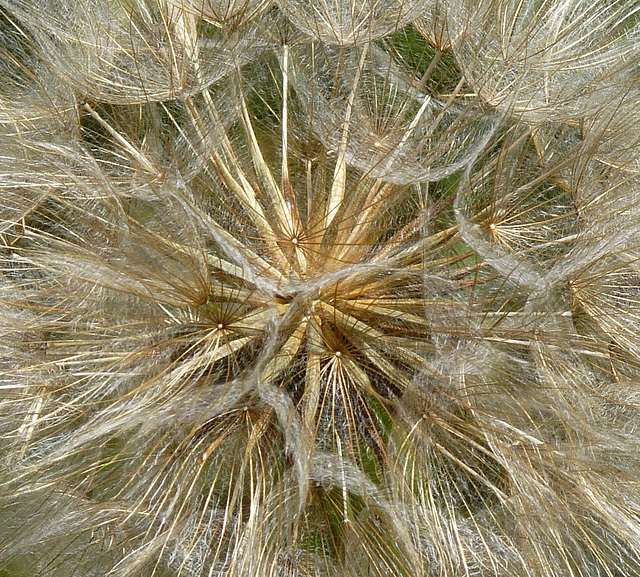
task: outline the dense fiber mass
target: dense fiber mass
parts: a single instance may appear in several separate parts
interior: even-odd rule
[[[0,576],[5,577],[640,577],[640,112],[640,0],[0,0]]]

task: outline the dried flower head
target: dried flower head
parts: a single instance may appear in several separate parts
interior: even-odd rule
[[[0,210],[0,573],[4,576],[236,576],[628,577],[640,574],[639,400],[638,243],[636,124],[623,122],[638,87],[630,52],[638,28],[635,3],[466,1],[130,0],[0,0],[0,184],[3,194]],[[602,94],[618,96],[616,103],[597,102]],[[588,65],[603,67],[590,77]]]

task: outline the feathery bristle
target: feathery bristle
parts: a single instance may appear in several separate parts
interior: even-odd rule
[[[343,577],[630,577],[640,574],[640,437],[640,306],[637,95],[638,3],[632,0],[597,3],[585,0],[276,0],[0,0],[0,526],[0,576]]]

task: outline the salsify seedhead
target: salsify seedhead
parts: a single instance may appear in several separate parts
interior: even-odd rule
[[[223,576],[628,577],[640,574],[639,399],[640,384],[637,133],[631,95],[637,94],[638,3],[467,1],[129,0],[0,0],[0,336],[0,573],[4,576]]]

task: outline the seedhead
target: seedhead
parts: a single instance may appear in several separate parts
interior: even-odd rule
[[[416,1],[98,0],[71,2],[0,0],[0,182],[3,192],[0,214],[0,489],[0,572],[4,575],[351,577],[377,576],[606,577],[640,575],[638,456],[638,291],[637,128],[632,120],[638,6],[633,3]]]

